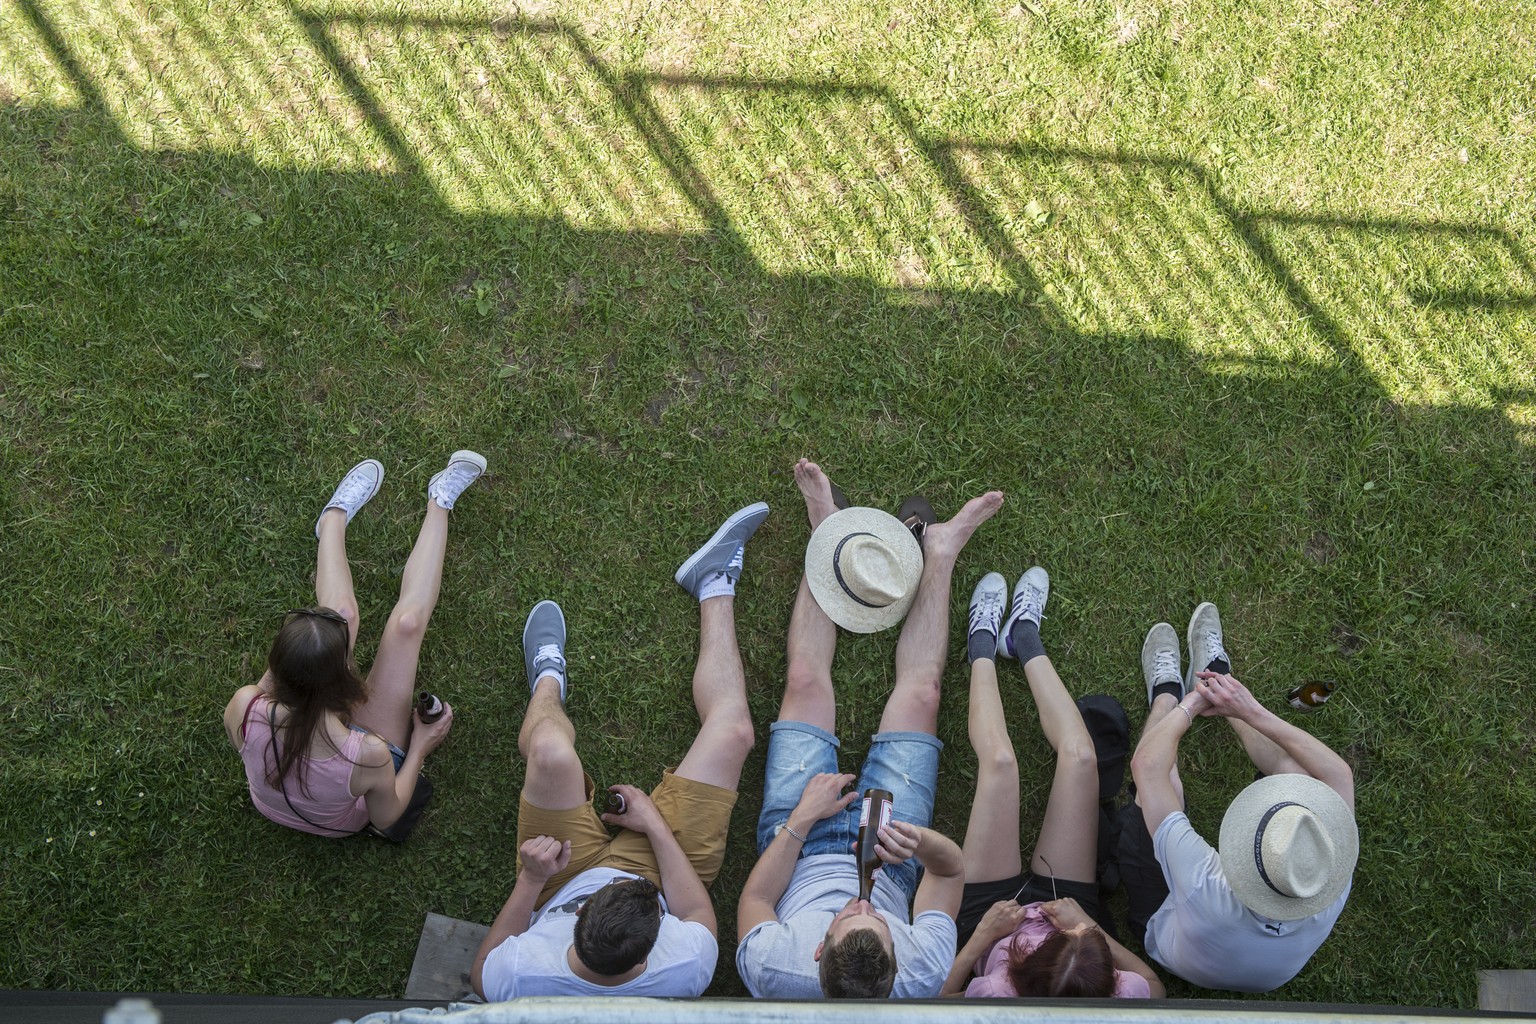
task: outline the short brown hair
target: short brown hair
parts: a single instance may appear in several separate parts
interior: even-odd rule
[[[839,942],[829,936],[825,939],[819,969],[822,992],[827,998],[887,998],[892,991],[897,968],[893,951],[886,949],[878,933],[869,927],[849,931]]]
[[[1114,991],[1116,980],[1111,950],[1103,934],[1096,929],[1076,934],[1057,931],[1028,953],[1022,950],[1018,936],[1008,948],[1008,978],[1017,995],[1029,997],[1111,997]]]

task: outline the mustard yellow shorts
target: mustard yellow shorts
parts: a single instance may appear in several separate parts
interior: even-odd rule
[[[571,843],[570,863],[545,883],[535,907],[542,907],[557,891],[579,873],[601,866],[633,873],[661,886],[660,868],[647,836],[624,828],[613,834],[592,806],[596,786],[589,775],[585,777],[586,803],[569,809],[555,810],[535,807],[521,795],[516,844],[544,834]],[[724,858],[728,825],[737,796],[737,792],[675,775],[667,768],[660,784],[650,794],[700,879],[708,886],[718,877]]]

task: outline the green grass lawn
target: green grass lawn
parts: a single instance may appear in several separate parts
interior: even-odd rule
[[[1520,3],[989,2],[708,4],[15,0],[0,6],[0,469],[0,916],[11,930],[0,986],[369,996],[401,994],[425,911],[489,922],[512,884],[523,615],[538,598],[558,598],[571,621],[572,715],[593,777],[646,784],[685,749],[696,614],[670,573],[725,513],[762,497],[776,510],[751,547],[737,611],[754,712],[764,737],[782,687],[785,632],[807,530],[788,468],[809,453],[859,502],[889,507],[919,490],[944,514],[993,486],[1008,499],[961,559],[955,616],[981,573],[1046,564],[1054,582],[1044,639],[1072,692],[1112,692],[1140,719],[1139,643],[1148,624],[1218,601],[1239,675],[1272,707],[1298,679],[1338,678],[1339,694],[1306,724],[1354,764],[1362,844],[1353,897],[1331,939],[1279,999],[1475,1006],[1475,970],[1536,964],[1533,545],[1536,541],[1536,269],[1532,249],[1536,28]],[[312,599],[313,520],[340,472],[364,455],[382,459],[390,477],[349,533],[368,663],[418,523],[427,478],[456,446],[486,453],[491,473],[460,503],[420,680],[457,706],[453,738],[429,763],[439,796],[412,843],[328,842],[272,827],[253,812],[218,716],[233,689],[256,679],[281,611]],[[840,728],[858,755],[892,683],[893,633],[839,641]],[[1193,819],[1208,837],[1251,772],[1228,729],[1205,722],[1184,745]],[[971,789],[962,636],[951,641],[938,826],[960,837]],[[1020,671],[1004,666],[1028,823],[1039,821],[1050,765]],[[750,759],[719,900],[724,934],[751,861],[763,743]],[[740,995],[727,936],[714,992]]]

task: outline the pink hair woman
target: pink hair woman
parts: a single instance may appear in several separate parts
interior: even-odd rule
[[[960,948],[941,994],[976,997],[1163,997],[1165,988],[1149,966],[1098,926],[1097,848],[1099,784],[1095,747],[1081,716],[1040,643],[1039,626],[1050,585],[1045,569],[1034,566],[1018,580],[1006,624],[1007,582],[999,573],[987,574],[971,598],[968,648],[972,664],[968,732],[978,759],[977,783],[963,849],[966,882],[958,922]],[[996,668],[997,657],[1020,660],[1046,739],[1055,752],[1055,770],[1040,831],[1026,873],[1020,843],[1020,785],[1015,751],[1008,733]]]
[[[448,530],[448,515],[458,497],[486,468],[482,455],[459,450],[429,483],[426,516],[403,573],[399,598],[386,623],[373,664],[365,678],[359,674],[352,656],[359,629],[358,608],[345,549],[346,530],[354,515],[374,496],[383,480],[383,465],[369,458],[348,471],[317,520],[316,606],[287,613],[269,652],[266,671],[257,684],[238,688],[224,711],[225,732],[243,760],[252,802],[264,816],[282,825],[323,836],[340,837],[367,830],[394,839],[404,839],[420,815],[431,789],[421,774],[425,759],[446,737],[453,721],[451,706],[434,723],[424,724],[414,710],[417,667],[423,637],[439,594]]]

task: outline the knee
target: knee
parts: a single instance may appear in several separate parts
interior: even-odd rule
[[[1002,775],[1010,775],[1017,778],[1018,767],[1015,752],[1010,744],[993,750],[983,758],[979,759],[978,771]]]
[[[755,730],[748,710],[744,704],[738,709],[734,709],[725,716],[719,716],[721,721],[710,723],[728,746],[728,749],[739,750],[744,755],[754,747],[756,742]]]
[[[1080,737],[1073,737],[1064,742],[1057,754],[1058,763],[1078,775],[1097,777],[1098,767],[1096,751],[1091,740],[1086,734]]]
[[[941,681],[938,675],[914,680],[905,687],[907,706],[910,712],[929,717],[937,717],[941,700]]]
[[[808,666],[802,661],[791,660],[786,673],[786,697],[801,699],[830,695],[832,689],[830,675],[822,668]]]
[[[401,637],[419,640],[426,632],[428,615],[417,608],[406,606],[397,606],[392,612],[386,627],[391,633]]]
[[[555,774],[568,771],[581,771],[581,762],[567,735],[560,729],[551,727],[536,727],[528,738],[523,752],[530,769],[544,773]]]

